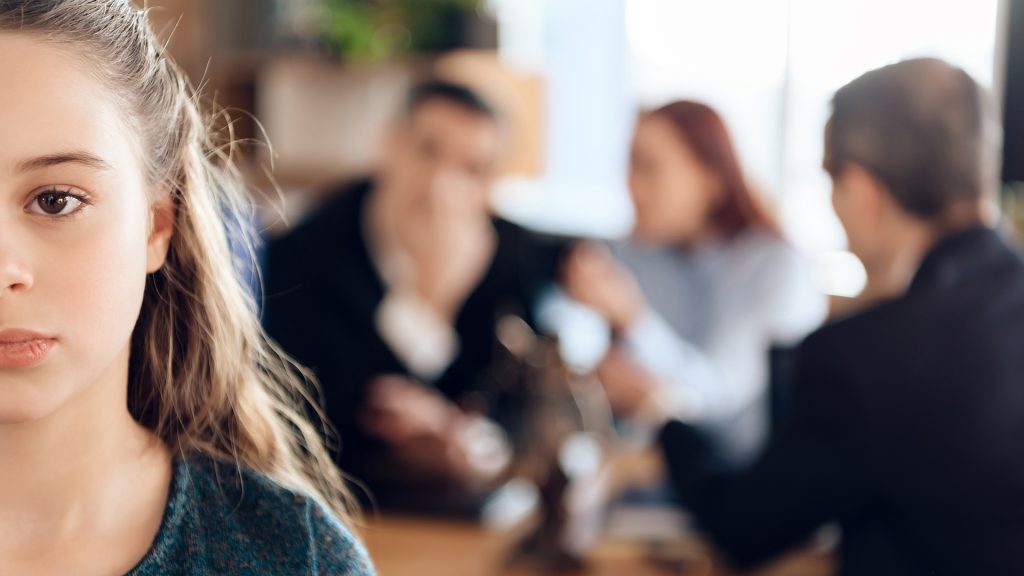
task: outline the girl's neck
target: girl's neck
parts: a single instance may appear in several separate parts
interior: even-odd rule
[[[166,503],[171,471],[170,453],[160,441],[132,418],[127,409],[127,350],[123,359],[94,383],[66,402],[51,414],[30,422],[0,424],[0,558],[12,551],[39,549],[60,550],[64,544],[120,531],[119,526],[132,525],[133,529],[149,531],[150,543]]]

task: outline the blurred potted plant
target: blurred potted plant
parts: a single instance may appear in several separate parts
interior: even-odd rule
[[[364,61],[378,61],[392,59],[409,54],[436,53],[469,45],[472,27],[481,23],[480,12],[486,2],[482,0],[294,0],[280,3],[283,18],[292,34],[315,42],[347,60]]]

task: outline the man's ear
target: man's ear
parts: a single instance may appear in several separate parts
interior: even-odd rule
[[[871,172],[859,164],[852,162],[846,162],[842,168],[842,177],[846,188],[851,196],[849,200],[860,217],[874,223],[878,222],[883,215],[886,207],[893,202],[885,185]]]
[[[150,217],[149,236],[147,242],[147,272],[151,273],[159,270],[165,262],[169,249],[170,243],[174,233],[176,217],[176,207],[169,194],[165,194],[158,200],[153,202],[150,208]]]

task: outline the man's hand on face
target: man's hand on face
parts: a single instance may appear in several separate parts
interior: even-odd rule
[[[487,210],[475,196],[479,192],[457,177],[439,177],[423,207],[399,226],[403,246],[413,265],[412,287],[421,298],[445,318],[453,322],[464,301],[481,280],[492,259],[496,243],[495,233]]]

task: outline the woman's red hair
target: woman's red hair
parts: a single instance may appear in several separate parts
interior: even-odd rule
[[[748,185],[742,171],[728,131],[720,115],[707,105],[691,101],[677,101],[645,114],[645,116],[664,119],[671,124],[679,136],[690,148],[702,164],[719,178],[723,187],[721,200],[710,216],[717,229],[727,237],[732,237],[749,228],[760,228],[779,234],[779,229],[775,221]]]

